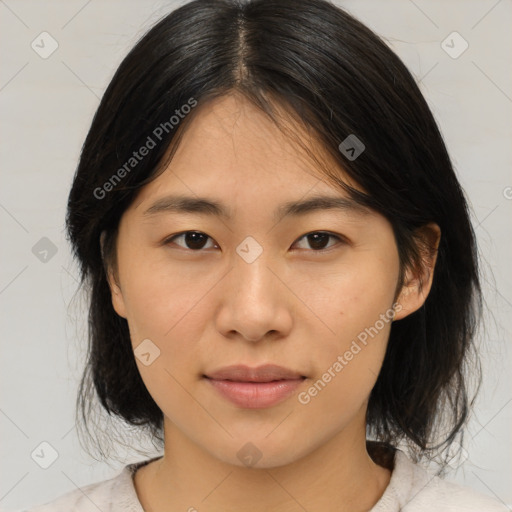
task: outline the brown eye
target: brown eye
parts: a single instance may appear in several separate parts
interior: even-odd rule
[[[210,237],[204,233],[197,231],[189,231],[173,236],[165,241],[165,244],[176,243],[175,241],[182,238],[182,244],[175,244],[185,249],[189,249],[191,250],[198,251],[205,248],[206,243]]]
[[[327,232],[322,232],[317,232],[308,233],[298,240],[306,240],[312,250],[316,251],[320,251],[328,249],[333,246],[332,245],[328,247],[329,239],[336,239],[341,242],[344,240],[340,237]],[[307,249],[309,247],[301,247]]]

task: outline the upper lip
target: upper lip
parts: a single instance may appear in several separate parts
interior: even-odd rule
[[[227,380],[243,382],[268,382],[278,380],[292,380],[304,378],[300,373],[274,364],[268,364],[253,368],[245,365],[235,365],[222,368],[204,375],[213,380]]]

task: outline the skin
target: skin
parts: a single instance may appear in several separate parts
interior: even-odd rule
[[[307,405],[299,402],[298,393],[309,389],[346,350],[361,331],[373,325],[397,301],[396,321],[422,306],[430,289],[436,253],[425,259],[425,268],[417,272],[408,271],[401,295],[395,296],[399,273],[398,253],[390,223],[379,213],[323,210],[275,221],[272,212],[280,204],[322,193],[342,198],[347,195],[327,182],[313,164],[266,116],[241,97],[231,93],[203,107],[187,129],[172,162],[159,177],[144,187],[121,218],[117,242],[117,267],[108,275],[115,312],[127,319],[134,349],[146,338],[160,349],[160,354],[148,367],[135,358],[144,384],[164,414],[165,456],[140,469],[135,476],[136,491],[145,511],[239,511],[353,511],[370,509],[382,495],[390,480],[390,471],[374,463],[365,449],[365,417],[368,398],[381,367],[390,330],[391,320]],[[243,409],[224,399],[201,375],[231,364],[255,365],[276,363],[308,376],[296,393],[282,403],[265,409]],[[200,214],[166,212],[151,216],[142,215],[156,200],[171,193],[211,197],[225,204],[234,215],[231,220]],[[235,248],[249,235],[264,249],[260,256],[250,264],[240,257]],[[236,454],[250,441],[262,456],[255,466],[246,466]],[[205,233],[202,249],[192,249],[179,234],[189,230]],[[325,230],[335,235],[318,248],[303,235]],[[322,150],[296,125],[297,132],[322,156]],[[438,228],[430,226],[430,232],[439,235]]]

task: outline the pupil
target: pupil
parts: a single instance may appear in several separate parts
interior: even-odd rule
[[[312,234],[308,235],[309,242],[312,248],[314,249],[318,249],[319,250],[325,248],[328,242],[329,238],[330,235],[323,233],[314,233],[316,234]]]
[[[185,239],[187,246],[192,249],[201,249],[205,244],[206,238],[204,234],[196,232],[190,232],[185,235]],[[203,240],[200,239],[203,238]]]

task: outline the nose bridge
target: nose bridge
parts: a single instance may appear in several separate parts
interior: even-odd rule
[[[236,249],[236,255],[234,256],[233,283],[239,294],[241,294],[245,300],[252,300],[256,302],[261,299],[270,305],[278,292],[276,285],[276,278],[269,268],[272,263],[271,253],[269,249],[264,249],[262,245],[252,237],[247,237]]]
[[[216,320],[218,329],[227,337],[235,331],[249,341],[257,341],[264,338],[266,334],[272,331],[284,335],[291,329],[292,319],[286,305],[286,300],[280,281],[271,269],[274,264],[273,257],[270,250],[266,250],[253,238],[240,243],[233,256],[231,270],[226,277],[220,296],[221,306],[220,312]]]

